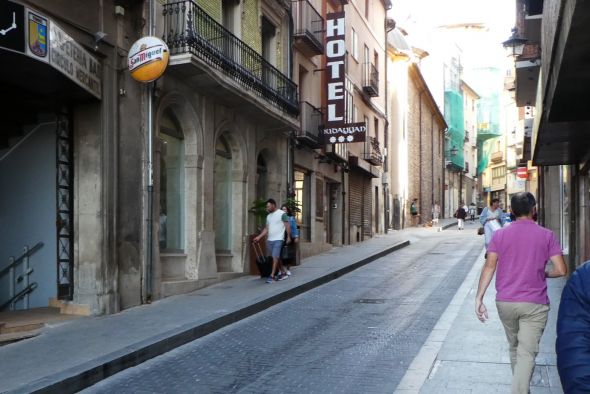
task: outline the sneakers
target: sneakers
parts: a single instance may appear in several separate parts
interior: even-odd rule
[[[271,276],[270,276],[266,279],[266,283],[273,283],[274,281],[273,277]]]
[[[287,276],[291,276],[291,272],[288,270],[287,269],[286,274]]]
[[[277,276],[277,280],[280,281],[284,280],[288,278],[288,275],[285,273],[279,273]]]

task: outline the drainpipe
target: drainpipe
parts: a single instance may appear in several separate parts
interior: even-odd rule
[[[419,94],[419,183],[418,187],[419,193],[419,204],[420,210],[419,208],[420,217],[423,209],[422,188],[422,96],[425,90],[421,90]],[[418,223],[421,221],[419,216]]]
[[[152,294],[153,246],[153,94],[155,83],[154,81],[146,86],[147,94],[147,144],[147,192],[148,196],[147,207],[147,222],[146,265],[146,302],[151,304],[152,298]],[[148,35],[151,36],[155,35],[155,0],[148,0],[149,9],[148,12]]]
[[[431,116],[431,208],[433,208],[435,203],[434,196],[435,195],[434,188],[434,174],[435,176],[434,169],[434,113],[432,113]]]

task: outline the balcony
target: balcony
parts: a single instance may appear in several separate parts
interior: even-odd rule
[[[294,36],[294,44],[301,52],[310,57],[317,55],[323,54],[324,50],[324,39],[325,34],[324,27],[324,20],[314,7],[310,4],[308,0],[298,0],[292,3],[292,9],[295,27]]]
[[[365,143],[364,146],[363,159],[372,164],[376,166],[381,166],[383,162],[383,156],[381,152],[379,142],[376,138],[372,137],[368,137],[368,139]]]
[[[259,97],[267,103],[293,116],[297,115],[298,111],[297,86],[291,80],[263,58],[260,54],[239,39],[212,18],[192,0],[169,1],[163,5],[164,29],[163,39],[167,44],[170,50],[172,65],[181,64],[180,60],[175,62],[174,56],[190,54],[188,63],[197,65],[205,73],[212,69],[219,71],[239,85],[237,95],[242,88]],[[193,61],[192,57],[200,60],[203,65]],[[188,78],[196,75],[187,75]]]
[[[371,97],[375,97],[379,95],[379,74],[377,69],[374,64],[368,63],[363,64],[363,72],[362,89],[367,95]]]
[[[296,133],[297,140],[305,144],[314,149],[320,148],[323,145],[320,134],[320,129],[323,118],[323,113],[317,108],[307,102],[300,102],[300,128]]]
[[[501,163],[503,160],[503,153],[502,151],[498,151],[492,153],[490,158],[491,162],[497,164],[497,163]]]

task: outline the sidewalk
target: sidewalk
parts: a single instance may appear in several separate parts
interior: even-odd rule
[[[387,233],[358,244],[334,248],[328,252],[305,259],[301,265],[293,268],[293,275],[289,280],[266,285],[258,276],[246,276],[220,283],[188,294],[170,297],[147,305],[138,306],[114,315],[82,318],[62,324],[45,327],[41,335],[31,339],[0,347],[0,392],[76,392],[124,369],[138,364],[221,328],[332,280],[357,268],[420,239],[439,229],[418,227]],[[440,226],[447,227],[455,225],[456,219],[440,220]]]
[[[480,274],[484,259],[483,252],[450,304],[437,323],[432,333],[411,365],[396,390],[396,394],[480,393],[510,393],[511,372],[507,341],[495,305],[495,285],[493,281],[487,291],[484,299],[490,318],[484,325],[475,317],[474,300]],[[548,322],[540,344],[540,350],[536,360],[537,364],[531,382],[531,394],[550,393],[563,393],[557,372],[555,351],[556,321],[561,293],[567,279],[548,279],[548,290],[551,306]]]

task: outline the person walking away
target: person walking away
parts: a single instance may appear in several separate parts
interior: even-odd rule
[[[455,213],[455,216],[458,220],[458,230],[463,230],[464,228],[464,224],[467,214],[467,213],[464,207],[462,206],[460,206]]]
[[[471,203],[469,207],[469,213],[472,224],[475,220],[476,210],[476,207],[474,203]]]
[[[484,228],[485,243],[486,251],[492,238],[492,234],[497,230],[501,228],[502,224],[503,212],[501,208],[499,208],[499,199],[495,198],[491,200],[491,206],[484,208],[480,216],[480,222]]]
[[[553,232],[536,224],[532,219],[536,204],[534,196],[527,192],[514,194],[511,200],[512,209],[517,219],[512,225],[495,232],[488,247],[487,259],[480,276],[475,302],[475,313],[480,321],[484,322],[489,318],[487,309],[483,301],[485,293],[496,272],[496,303],[498,314],[503,325],[508,343],[512,372],[511,394],[529,394],[529,388],[541,337],[546,325],[549,309],[549,299],[547,295],[547,278],[557,278],[567,274],[567,268],[563,258],[560,246]],[[547,265],[547,260],[551,260],[552,265]]]
[[[291,241],[291,228],[289,225],[288,215],[281,210],[278,210],[275,200],[271,198],[266,201],[266,209],[268,213],[266,220],[266,225],[259,235],[252,240],[257,243],[258,241],[268,234],[266,245],[267,245],[267,255],[272,256],[273,260],[271,273],[266,282],[271,283],[275,281],[275,272],[278,274],[279,262],[285,231],[287,232],[286,242],[288,245]],[[279,277],[276,280],[286,279],[286,277]]]
[[[564,393],[590,393],[590,338],[588,334],[590,330],[590,283],[590,261],[585,261],[569,278],[563,290],[557,318],[557,332],[556,345],[557,367]]]
[[[284,274],[291,277],[290,266],[296,264],[298,241],[299,243],[299,234],[297,226],[296,220],[291,210],[286,203],[281,206],[281,210],[287,214],[291,231],[291,235],[292,241],[289,246],[290,247],[290,251],[289,255],[293,257],[282,261],[284,268]],[[286,238],[286,232],[285,235]]]
[[[433,225],[437,225],[439,221],[440,211],[440,207],[437,201],[436,201],[433,206],[432,209],[432,221]]]
[[[417,226],[419,222],[418,208],[417,203],[417,198],[414,198],[411,203],[410,208],[410,213],[412,217],[412,224],[413,226]]]

